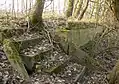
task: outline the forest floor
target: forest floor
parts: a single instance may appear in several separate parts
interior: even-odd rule
[[[79,64],[71,62],[69,62],[65,68],[60,73],[56,74],[52,74],[46,73],[41,71],[35,72],[29,76],[32,82],[32,84],[74,84],[74,80],[76,79],[77,75],[79,75],[81,71],[83,68],[84,67]],[[33,54],[37,53],[38,50],[43,49],[51,49],[51,51],[44,53],[45,59],[44,59],[38,63],[40,64],[47,68],[51,66],[54,66],[60,63],[62,63],[66,60],[67,60],[69,56],[62,52],[63,51],[59,48],[56,48],[52,49],[52,44],[50,43],[48,38],[43,34],[41,34],[45,32],[40,33],[40,35],[44,37],[39,44],[35,45],[36,46],[31,46],[23,51],[25,54],[30,55],[28,54]],[[91,74],[87,76],[83,76],[84,80],[81,81],[83,81],[82,84],[108,84],[108,77],[109,71],[113,68],[115,64],[117,59],[118,59],[118,50],[116,50],[110,53],[111,54],[103,53],[99,54],[95,59],[102,60],[103,62],[103,67],[107,70],[105,71],[92,71],[92,73]],[[8,60],[3,50],[2,46],[1,44],[0,51],[0,84],[28,84],[24,82],[15,70],[14,71]],[[21,37],[22,38],[33,38],[37,36],[37,32],[33,33],[29,32],[25,32]],[[1,20],[2,22],[0,23],[4,26],[9,23],[3,23],[2,18]],[[104,38],[103,44],[100,45],[108,45],[107,44]],[[15,25],[20,26],[16,24],[12,22],[11,21],[12,25]],[[81,84],[78,80],[75,84]],[[49,23],[47,22],[46,24],[49,24],[51,22],[49,20]],[[22,22],[22,23],[26,24],[23,22]],[[101,50],[101,46],[100,47]],[[8,26],[9,28],[9,25]],[[54,28],[54,25],[53,26]]]

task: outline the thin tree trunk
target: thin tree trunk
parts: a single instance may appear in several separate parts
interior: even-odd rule
[[[90,18],[94,17],[93,16],[93,15],[95,8],[96,3],[93,3],[93,6],[90,16],[91,14]]]
[[[66,17],[68,17],[72,16],[73,10],[74,0],[68,0],[68,7],[66,13]]]
[[[42,15],[44,6],[45,0],[36,0],[36,7],[32,17],[31,22],[33,25],[36,25],[37,23],[42,24]]]
[[[119,21],[119,0],[114,0],[113,3],[114,10],[114,14],[117,20]]]
[[[91,0],[87,0],[86,4],[83,11],[81,13],[78,17],[78,20],[81,20],[83,17],[88,7],[89,1]]]
[[[76,5],[75,11],[73,16],[75,17],[79,17],[78,16],[80,13],[81,7],[82,9],[83,0],[78,0],[77,7]]]
[[[74,4],[72,16],[74,16],[74,14],[77,8],[77,3],[78,5],[79,0],[74,0]]]
[[[106,10],[107,10],[105,6],[106,2],[105,0],[104,2],[104,6],[103,4],[104,8],[102,11],[102,15],[101,13],[102,19],[101,17],[102,21],[105,17],[104,17]]]
[[[100,0],[95,1],[97,2],[96,5],[96,15],[95,13],[96,22],[100,21],[99,20],[99,16],[100,8],[99,10],[100,6]]]

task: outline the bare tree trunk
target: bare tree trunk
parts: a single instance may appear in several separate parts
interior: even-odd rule
[[[76,17],[78,17],[79,13],[80,15],[80,11],[81,9],[83,4],[83,0],[79,0],[75,3],[77,4],[75,8],[75,11],[73,16]]]
[[[31,22],[33,25],[36,25],[37,23],[42,24],[42,15],[44,6],[45,0],[36,0],[36,7],[32,17]]]
[[[119,21],[119,0],[114,0],[113,2],[114,14],[117,20]]]
[[[89,1],[91,0],[87,0],[86,4],[83,10],[79,16],[78,15],[78,20],[81,20],[83,17],[88,7]]]
[[[100,0],[96,0],[96,8],[95,17],[97,23],[99,20],[100,7]]]
[[[68,0],[68,7],[66,13],[66,17],[68,17],[72,16],[73,10],[74,0]]]
[[[74,14],[77,8],[77,3],[78,5],[79,0],[74,0],[74,3],[72,16],[74,16]]]
[[[90,18],[92,18],[94,13],[96,3],[93,3],[91,11]]]

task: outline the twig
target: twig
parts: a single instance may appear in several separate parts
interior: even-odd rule
[[[115,50],[118,49],[119,49],[119,47],[109,47],[100,51],[98,52],[100,53],[95,53],[95,56],[94,57],[98,55],[106,52],[107,51],[115,49]]]
[[[84,66],[81,72],[79,73],[81,74],[78,74],[74,81],[74,84],[77,84],[75,83],[79,80],[80,82],[81,80],[84,75],[86,71],[86,66]]]
[[[54,0],[50,0],[52,1],[45,7],[43,8],[45,9],[51,5],[53,1]]]
[[[44,28],[45,33],[46,32],[49,39],[49,41],[53,46],[53,44],[49,31],[48,31]]]

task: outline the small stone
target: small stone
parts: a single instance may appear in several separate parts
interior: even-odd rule
[[[7,75],[10,73],[7,71],[3,72]]]
[[[0,70],[2,70],[2,67],[0,65]]]
[[[62,80],[58,80],[58,82],[62,82]]]
[[[67,74],[70,76],[71,76],[71,73]]]
[[[39,82],[35,82],[34,84],[39,84]]]
[[[2,74],[0,71],[0,76],[1,78]]]

